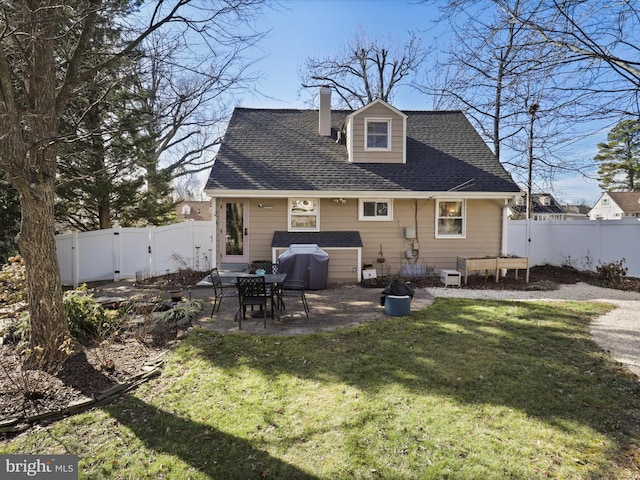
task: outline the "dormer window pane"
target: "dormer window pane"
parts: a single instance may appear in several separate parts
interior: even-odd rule
[[[382,149],[386,150],[390,149],[390,120],[366,120],[366,149]]]

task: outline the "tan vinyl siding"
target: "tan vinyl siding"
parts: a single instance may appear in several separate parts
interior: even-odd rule
[[[376,262],[381,245],[385,260],[384,271],[393,274],[399,273],[403,265],[407,263],[405,252],[409,249],[413,250],[413,244],[416,240],[404,238],[404,227],[414,227],[416,220],[415,212],[417,207],[418,262],[423,263],[437,271],[444,268],[455,268],[457,255],[483,256],[500,254],[502,229],[502,202],[495,200],[466,200],[466,238],[435,239],[435,200],[393,200],[394,214],[393,221],[357,222],[357,201],[353,200],[355,207],[355,217],[350,217],[354,223],[344,229],[359,230],[363,243],[362,263],[370,263],[377,267],[381,266]],[[414,256],[410,261],[416,261]]]
[[[287,206],[288,204],[287,199],[252,199],[250,202],[250,216],[251,228],[249,231],[250,243],[249,247],[250,255],[250,261],[261,260],[271,260],[272,256],[271,245],[274,231],[286,231],[288,218]],[[258,204],[263,204],[273,205],[273,209],[259,208]]]
[[[348,198],[345,203],[336,203],[332,197],[320,201],[320,225],[322,231],[335,231],[346,230],[359,232],[363,243],[362,262],[381,267],[376,261],[381,244],[386,261],[383,267],[384,273],[398,274],[407,262],[405,252],[412,249],[414,240],[404,238],[404,227],[415,227],[417,217],[417,233],[419,245],[418,261],[437,272],[444,268],[456,268],[456,256],[494,256],[500,254],[502,229],[502,200],[466,200],[466,238],[435,238],[435,200],[393,200],[393,221],[358,221],[359,201],[355,198]],[[250,209],[249,244],[250,260],[270,260],[272,256],[271,244],[274,230],[287,231],[287,199],[247,200]],[[353,270],[358,260],[356,249],[324,249],[330,254],[329,269],[329,283],[358,282]],[[259,203],[274,205],[271,209],[258,208]]]
[[[404,150],[405,146],[404,137],[404,118],[400,115],[381,104],[376,104],[353,117],[350,127],[350,136],[351,154],[350,161],[356,163],[360,162],[373,163],[404,163]],[[366,141],[365,130],[365,118],[374,119],[391,119],[391,151],[385,151],[365,150]]]
[[[421,249],[424,253],[425,263],[437,271],[441,269],[456,269],[456,256],[495,256],[501,254],[502,226],[502,202],[497,200],[466,200],[466,238],[435,238],[435,201],[430,201],[427,209],[429,217],[427,222],[428,226],[427,233],[424,238],[428,240],[426,244],[421,240]]]

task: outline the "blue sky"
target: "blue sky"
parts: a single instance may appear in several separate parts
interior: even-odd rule
[[[261,31],[271,30],[260,43],[254,57],[261,58],[254,67],[262,72],[263,78],[257,86],[255,95],[248,94],[236,100],[237,106],[260,108],[310,108],[304,102],[309,96],[299,96],[299,70],[307,57],[321,57],[335,52],[360,29],[369,35],[382,36],[403,43],[408,37],[408,32],[413,31],[419,34],[426,48],[437,45],[444,48],[448,42],[447,31],[434,25],[434,21],[439,13],[434,7],[397,0],[282,0],[281,5],[274,10],[270,10],[257,21],[256,28]],[[566,177],[554,182],[556,197],[564,203],[574,203],[584,199],[590,204],[595,203],[601,193],[596,181],[578,175]],[[431,99],[404,86],[394,99],[394,106],[403,109],[432,109]],[[605,132],[578,145],[566,154],[592,158],[597,150],[596,145],[607,137]]]

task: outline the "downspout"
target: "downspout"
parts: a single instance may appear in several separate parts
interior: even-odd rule
[[[504,256],[508,254],[507,250],[508,246],[508,224],[507,226],[508,218],[508,208],[507,208],[509,201],[505,198],[504,205],[502,211],[502,229],[501,252],[501,256]]]

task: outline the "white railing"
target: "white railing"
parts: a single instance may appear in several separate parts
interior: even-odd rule
[[[193,268],[199,270],[205,270],[211,267],[213,257],[213,222],[185,222],[166,226],[142,228],[118,228],[87,232],[56,235],[57,255],[63,283],[76,286],[83,282],[151,276],[176,271],[182,268]]]

